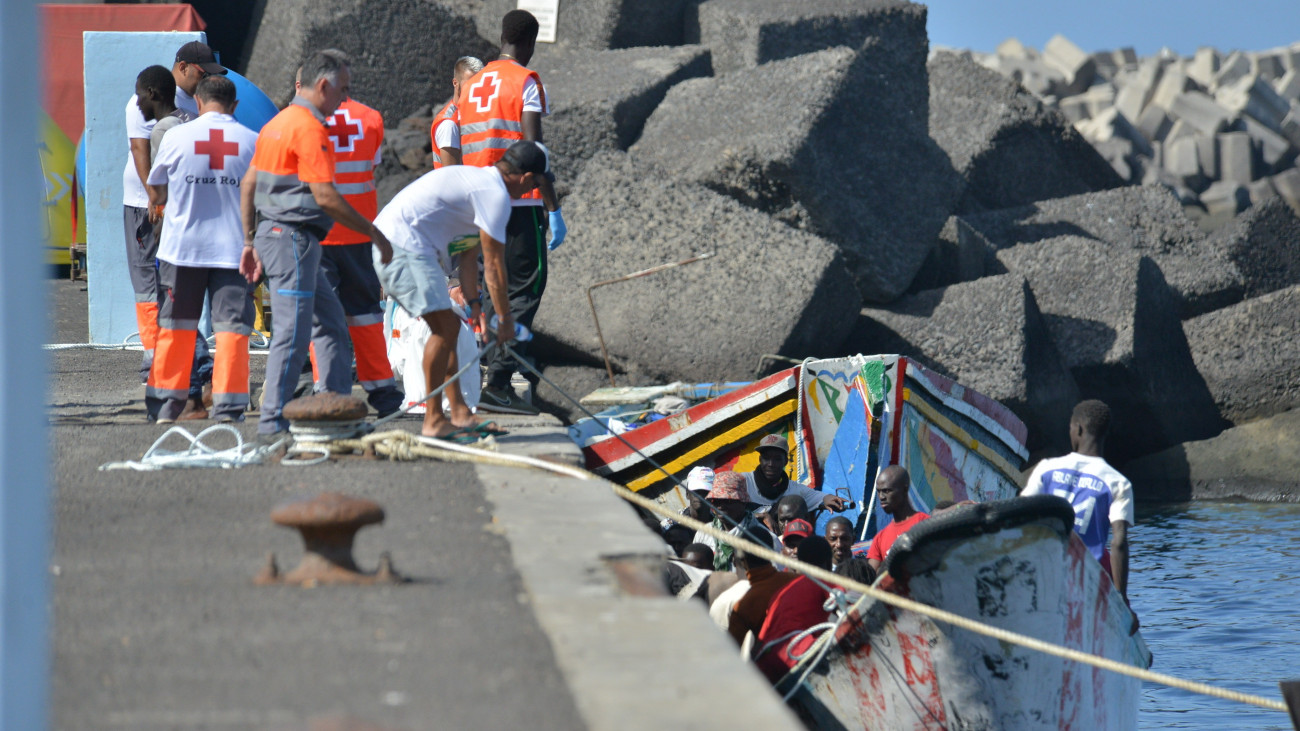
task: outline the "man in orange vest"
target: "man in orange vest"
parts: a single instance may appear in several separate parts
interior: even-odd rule
[[[460,135],[456,102],[459,96],[462,83],[482,70],[485,64],[479,59],[474,57],[466,56],[458,59],[453,68],[453,95],[434,117],[431,127],[431,143],[433,167],[437,169],[446,165],[457,165],[461,163]]]
[[[320,284],[333,289],[342,305],[355,356],[357,377],[368,395],[368,401],[382,418],[402,406],[403,392],[397,386],[388,356],[383,327],[383,311],[380,285],[371,260],[371,243],[369,238],[336,222],[322,242]],[[384,132],[382,115],[377,111],[349,97],[326,120],[327,133],[332,142],[335,155],[335,188],[367,221],[373,221],[378,212],[374,170],[379,161]],[[301,90],[300,68],[295,90]],[[319,370],[313,356],[313,370],[318,376]]]
[[[258,438],[276,438],[289,427],[282,415],[283,407],[292,397],[311,342],[315,347],[321,376],[319,383],[325,390],[346,394],[351,393],[351,349],[343,309],[335,292],[320,277],[321,242],[336,221],[367,236],[382,262],[391,261],[392,249],[386,238],[340,194],[335,185],[335,156],[325,121],[348,95],[351,77],[349,65],[341,52],[314,52],[303,65],[301,87],[294,101],[264,126],[257,140],[255,154],[241,187],[241,210],[245,235],[239,270],[252,283],[265,273],[276,323],[267,360]]]
[[[545,92],[538,74],[525,67],[534,51],[539,26],[535,16],[523,10],[512,10],[503,17],[500,57],[461,85],[457,106],[460,119],[460,139],[463,164],[482,167],[496,164],[513,142],[523,140],[542,143],[541,117],[548,113]],[[546,251],[556,249],[564,240],[566,229],[551,181],[539,180],[538,190],[514,202],[507,228],[505,246],[510,313],[516,322],[530,329],[547,282]],[[520,367],[513,356],[497,348],[488,363],[488,377],[480,399],[481,410],[536,415],[540,410],[517,395],[510,386],[511,375]],[[526,358],[528,344],[520,343],[511,349]],[[529,371],[524,376],[536,385],[535,376]],[[548,247],[546,237],[548,227],[552,236]]]

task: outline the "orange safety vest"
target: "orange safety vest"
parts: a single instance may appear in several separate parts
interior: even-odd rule
[[[437,143],[436,135],[436,131],[439,124],[447,120],[451,120],[457,123],[458,114],[458,110],[454,99],[446,104],[433,118],[430,130],[433,167],[437,169],[444,166],[440,156],[440,149]]]
[[[346,99],[326,121],[327,133],[333,145],[335,156],[335,186],[347,201],[367,220],[373,221],[378,212],[376,188],[374,178],[374,168],[384,136],[383,118],[379,112],[352,99]],[[336,245],[365,243],[369,241],[366,235],[335,223],[326,238],[321,241],[321,245]]]
[[[462,160],[465,165],[485,167],[495,164],[514,142],[524,139],[522,126],[523,92],[526,80],[531,77],[536,82],[543,108],[546,109],[545,92],[538,74],[512,60],[500,59],[487,64],[484,69],[461,85],[461,94],[457,102],[460,124]],[[524,199],[541,199],[540,192],[534,189]]]

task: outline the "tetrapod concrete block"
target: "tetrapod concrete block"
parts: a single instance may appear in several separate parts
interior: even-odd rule
[[[752,378],[761,355],[773,354],[799,358],[836,349],[857,316],[861,302],[834,244],[786,226],[724,195],[635,164],[622,153],[602,153],[588,162],[564,205],[571,238],[548,257],[549,283],[534,328],[560,351],[552,354],[572,363],[578,353],[589,363],[600,363],[601,348],[587,297],[588,286],[711,251],[713,258],[592,290],[602,333],[611,357],[659,379],[704,381]]]
[[[531,65],[542,77],[551,100],[551,113],[544,121],[544,139],[554,155],[553,160],[558,181],[566,187],[576,180],[587,160],[601,151],[626,150],[640,135],[645,123],[671,87],[686,79],[711,75],[710,52],[702,46],[678,46],[597,51],[580,49],[542,48]]]
[[[720,74],[839,46],[860,47],[868,38],[904,35],[909,38],[886,38],[891,45],[897,40],[925,48],[926,6],[900,0],[751,0],[708,0],[698,6],[696,23],[687,27],[687,41],[704,44],[712,49],[714,68]]]
[[[865,308],[844,345],[843,352],[887,352],[908,355],[1005,404],[1029,426],[1031,451],[1047,447],[1066,448],[1061,423],[1066,423],[1079,394],[1074,380],[1057,352],[1033,295],[1022,276],[1006,274],[909,295],[884,308]]]
[[[691,79],[674,87],[651,117],[631,154],[680,181],[700,183],[838,244],[863,296],[871,301],[889,301],[904,291],[920,266],[960,192],[961,182],[943,150],[930,138],[928,127],[928,91],[924,63],[924,36],[909,33],[869,40],[862,49],[835,48],[704,79]]]
[[[1101,242],[1074,235],[1000,251],[997,256],[1010,272],[1027,278],[1057,349],[1073,375],[1083,398],[1100,398],[1110,405],[1115,415],[1109,447],[1116,460],[1123,461],[1185,441],[1210,437],[1221,431],[1223,425],[1207,387],[1197,371],[1179,321],[1177,303],[1158,266],[1148,257],[1120,250]]]
[[[1241,423],[1300,407],[1300,338],[1295,338],[1295,324],[1300,321],[1300,287],[1292,286],[1186,321],[1183,326],[1195,362],[1222,415],[1235,423]]]
[[[947,154],[967,185],[956,212],[1006,208],[1035,201],[1120,186],[1123,182],[1079,133],[1065,119],[1015,83],[967,59],[945,53],[936,54],[928,64],[930,92],[930,135]]]
[[[247,44],[246,76],[280,103],[291,99],[296,69],[306,56],[319,49],[338,48],[352,57],[351,93],[382,113],[389,126],[433,101],[451,96],[451,75],[455,59],[467,55],[489,60],[496,57],[497,45],[480,36],[473,16],[426,0],[394,0],[385,3],[368,0],[264,0],[258,26],[252,29]],[[499,38],[499,21],[488,38]]]

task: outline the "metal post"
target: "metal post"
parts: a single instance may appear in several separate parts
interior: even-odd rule
[[[41,201],[38,192],[43,189],[37,151],[37,117],[42,104],[37,72],[41,58],[35,0],[6,0],[0,4],[0,99],[6,100],[0,111],[0,239],[4,246],[4,262],[0,269],[0,384],[0,499],[0,729],[44,729],[48,726],[49,644],[47,633],[49,491],[47,483],[47,437],[45,407],[47,368],[41,344],[46,341],[47,283],[40,227]]]
[[[710,258],[716,254],[712,252],[696,255],[684,260],[659,265],[643,270],[609,280],[600,281],[587,288],[587,296],[601,349],[604,362],[611,385],[616,386],[615,380],[605,341],[600,326],[592,293],[594,289],[616,283],[627,281]]]

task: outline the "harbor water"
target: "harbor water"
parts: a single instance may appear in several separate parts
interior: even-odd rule
[[[1300,678],[1300,504],[1200,502],[1176,506],[1138,507],[1136,527],[1130,532],[1132,550],[1129,597],[1142,622],[1144,636],[1154,656],[1154,671],[1271,698],[1280,698],[1278,680]],[[1148,684],[1143,689],[1139,725],[1143,729],[1291,730],[1287,714]]]

